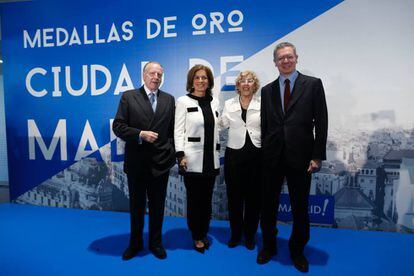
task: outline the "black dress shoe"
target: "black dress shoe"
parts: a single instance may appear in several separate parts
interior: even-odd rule
[[[207,237],[206,237],[202,240],[204,244],[204,247],[207,251],[209,249],[210,245],[210,243]]]
[[[245,247],[249,250],[254,250],[255,246],[255,240],[253,239],[246,239],[245,242]]]
[[[229,248],[233,248],[239,245],[240,243],[240,239],[236,239],[232,238],[228,241],[227,245]]]
[[[167,254],[163,246],[159,245],[157,246],[152,246],[148,249],[152,252],[153,255],[159,259],[165,259],[167,258]]]
[[[301,272],[305,272],[304,273],[309,271],[309,265],[308,261],[304,255],[302,253],[301,255],[295,256],[291,256],[292,261],[296,269]]]
[[[122,256],[122,260],[129,260],[136,256],[140,250],[141,251],[143,249],[142,245],[138,245],[140,246],[129,246],[124,252]]]
[[[259,253],[257,257],[257,263],[260,264],[265,264],[269,262],[272,258],[273,256],[277,254],[276,250],[262,249]]]

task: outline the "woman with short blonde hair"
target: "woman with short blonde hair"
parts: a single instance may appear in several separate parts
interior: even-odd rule
[[[260,169],[261,153],[261,135],[260,98],[255,95],[258,90],[260,85],[257,75],[251,71],[245,71],[240,73],[236,79],[236,91],[238,95],[226,101],[224,107],[220,122],[221,126],[229,130],[224,167],[228,201],[229,218],[231,231],[231,236],[228,242],[228,247],[232,248],[240,244],[244,235],[246,249],[253,250],[255,246],[255,235],[257,231],[259,220],[260,203],[261,193]]]

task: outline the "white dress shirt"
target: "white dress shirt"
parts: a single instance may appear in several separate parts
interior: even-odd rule
[[[144,83],[144,89],[149,99],[150,99],[151,95],[152,92],[155,96],[154,99],[154,103],[152,103],[152,106],[156,106],[157,104],[158,89],[154,91],[151,91]],[[153,108],[154,110],[154,107]]]

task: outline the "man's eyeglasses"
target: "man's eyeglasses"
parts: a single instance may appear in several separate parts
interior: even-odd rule
[[[148,72],[147,74],[152,77],[160,77],[160,79],[163,75],[163,73],[153,72]]]
[[[278,57],[277,60],[277,62],[281,62],[285,60],[285,59],[289,61],[294,61],[296,57],[292,55],[288,55],[286,56]]]

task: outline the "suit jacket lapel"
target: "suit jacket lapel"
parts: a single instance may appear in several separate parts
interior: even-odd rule
[[[156,122],[161,116],[164,112],[167,105],[166,101],[167,99],[165,93],[160,90],[158,92],[156,109],[153,120]]]
[[[287,110],[286,113],[292,107],[303,94],[303,81],[304,81],[303,77],[301,73],[299,73],[297,78],[296,79],[292,93],[291,97],[288,104]]]
[[[145,90],[142,86],[134,96],[135,99],[140,108],[145,112],[142,113],[144,113],[148,120],[149,121],[151,122],[153,118],[154,114],[154,113],[151,106],[149,102],[148,96],[146,94]]]
[[[280,91],[279,78],[277,78],[273,83],[271,93],[272,93],[270,98],[275,109],[277,114],[282,117],[283,117],[283,112],[281,100],[280,95]]]

